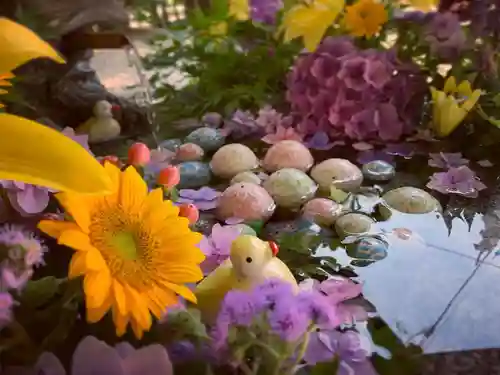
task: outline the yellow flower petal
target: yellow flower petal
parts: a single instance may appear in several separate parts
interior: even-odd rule
[[[479,99],[481,95],[481,91],[479,90],[474,90],[470,95],[465,101],[462,105],[462,108],[469,112],[470,111],[472,110],[479,100]]]
[[[192,290],[187,287],[183,285],[179,285],[171,283],[165,281],[165,282],[161,283],[171,290],[187,300],[191,302],[196,303],[197,300],[195,295]]]
[[[94,307],[89,305],[89,304],[86,305],[87,313],[87,321],[91,323],[95,323],[102,319],[111,308],[112,304],[112,300],[110,296],[110,294],[107,299],[104,302],[104,303],[99,306]]]
[[[58,239],[61,234],[65,231],[70,230],[80,230],[76,223],[67,221],[45,220],[41,220],[37,226],[39,230],[52,237]]]
[[[144,201],[147,196],[148,190],[147,186],[145,182],[134,167],[130,166],[121,174],[120,196],[120,200],[122,204],[126,210],[140,210]]]
[[[0,117],[0,179],[13,180],[43,186],[57,190],[75,192],[85,194],[106,193],[111,189],[111,182],[102,165],[79,144],[57,131],[27,119],[10,114],[2,113]]]
[[[56,51],[52,47],[37,36],[37,35],[27,28],[4,17],[0,17],[0,72],[10,72],[19,66],[33,59],[45,57],[53,60],[59,63],[64,63],[64,61]]]
[[[444,88],[443,90],[445,94],[456,92],[457,86],[456,80],[454,76],[450,76],[445,82]]]
[[[112,306],[112,315],[113,321],[115,325],[116,330],[116,334],[119,338],[120,337],[124,335],[126,331],[126,328],[129,322],[129,315],[122,315],[120,312],[119,307],[118,309],[117,304],[116,300],[115,300]]]
[[[73,279],[81,276],[85,274],[88,270],[86,266],[86,260],[85,262],[86,254],[83,252],[75,252],[71,259],[69,267],[68,276],[71,279]]]
[[[70,229],[61,233],[58,239],[58,243],[65,246],[70,247],[76,250],[84,251],[88,251],[95,250],[91,244],[88,236],[80,230]]]
[[[91,207],[91,202],[87,200],[82,196],[64,193],[59,193],[54,196],[64,208],[66,212],[70,214],[72,218],[78,225],[84,233],[89,233],[90,221],[90,214],[89,209],[93,207]]]
[[[229,15],[237,19],[237,20],[244,21],[249,19],[249,11],[250,13],[249,7],[248,0],[229,0]]]
[[[115,303],[120,315],[125,315],[127,312],[127,301],[123,286],[122,286],[120,282],[116,280],[113,280],[112,287],[113,290]]]
[[[107,272],[93,272],[91,273],[87,273],[84,279],[84,290],[87,297],[86,300],[86,304],[93,308],[97,308],[103,305],[108,299],[110,293],[111,283],[111,278]]]

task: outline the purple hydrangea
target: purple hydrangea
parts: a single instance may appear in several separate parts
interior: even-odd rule
[[[0,185],[5,191],[10,204],[19,214],[26,217],[41,213],[47,208],[50,198],[48,189],[38,186],[15,181],[4,180],[0,180]]]
[[[326,37],[315,52],[303,54],[298,58],[293,69],[288,78],[287,100],[291,103],[292,112],[298,119],[298,131],[310,136],[320,131],[325,132],[333,138],[346,137],[357,140],[381,139],[385,141],[395,140],[412,131],[420,112],[426,90],[425,81],[417,65],[401,63],[396,57],[393,51],[359,50],[348,37]]]
[[[221,193],[214,189],[209,187],[203,187],[198,190],[190,189],[183,189],[179,190],[179,197],[176,203],[182,204],[185,203],[189,204],[193,204],[201,211],[207,211],[216,208],[218,204],[218,199]]]
[[[295,341],[302,337],[306,332],[311,322],[311,318],[307,313],[300,305],[296,299],[290,298],[285,299],[280,299],[272,311],[268,314],[269,324],[272,331],[285,341]]]
[[[432,53],[441,58],[448,61],[452,61],[459,57],[465,47],[466,41],[466,36],[463,30],[457,15],[450,12],[435,12],[426,26],[424,34],[425,41],[429,44]]]
[[[276,132],[279,127],[289,128],[293,122],[293,118],[290,116],[285,116],[270,106],[265,106],[259,110],[258,115],[255,121],[257,125],[263,129],[267,134],[271,134]]]
[[[435,173],[431,176],[429,181],[426,186],[443,194],[455,194],[470,198],[474,198],[478,197],[478,192],[487,188],[486,187],[469,167],[464,165],[456,168],[450,168],[448,171]]]
[[[250,0],[249,3],[250,11],[252,20],[258,22],[269,24],[274,24],[276,20],[276,16],[278,12],[283,6],[282,0]]]
[[[468,165],[470,160],[463,158],[462,153],[446,153],[440,152],[438,153],[433,153],[429,154],[430,160],[429,158],[428,164],[429,166],[442,169],[455,168],[459,167],[463,165]]]
[[[345,142],[341,141],[337,141],[331,142],[328,134],[324,131],[319,131],[314,134],[305,142],[306,146],[310,149],[319,150],[329,150],[335,146],[345,145]]]
[[[257,124],[255,117],[248,111],[236,110],[230,120],[225,120],[223,128],[224,134],[227,136],[231,135],[235,139],[239,139],[244,138],[250,136],[263,136],[264,134],[263,128]]]

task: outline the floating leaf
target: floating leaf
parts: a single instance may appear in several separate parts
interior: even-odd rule
[[[349,194],[340,189],[337,188],[333,185],[331,185],[330,190],[330,198],[333,200],[338,203],[342,203],[346,201],[349,196]]]

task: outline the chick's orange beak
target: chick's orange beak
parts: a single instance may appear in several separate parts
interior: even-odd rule
[[[273,256],[277,256],[278,252],[279,252],[279,248],[277,244],[273,241],[268,241],[270,247],[273,254]]]

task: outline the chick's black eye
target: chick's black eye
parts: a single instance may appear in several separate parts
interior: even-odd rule
[[[252,258],[251,257],[247,257],[246,260],[247,263],[251,263],[252,262]]]

